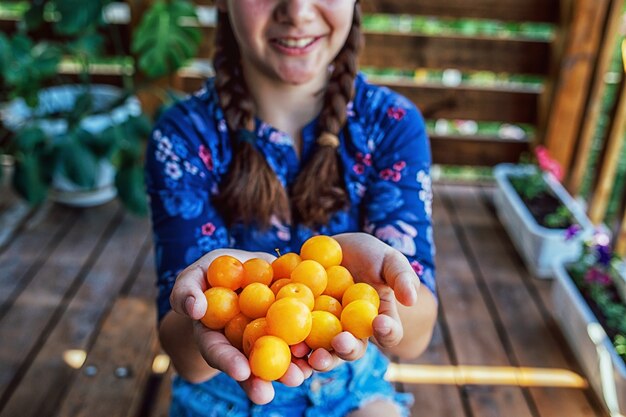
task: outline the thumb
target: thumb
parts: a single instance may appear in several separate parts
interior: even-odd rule
[[[170,302],[172,309],[178,313],[189,317],[194,320],[198,320],[204,316],[207,306],[204,291],[208,286],[206,281],[204,272],[198,265],[192,268],[184,270],[177,278],[170,296]]]

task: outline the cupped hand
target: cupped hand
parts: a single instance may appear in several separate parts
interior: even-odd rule
[[[342,265],[349,270],[357,282],[364,282],[373,286],[377,291],[380,297],[379,315],[373,320],[373,341],[383,348],[389,348],[397,345],[402,340],[404,333],[398,310],[398,302],[408,306],[415,304],[420,283],[416,274],[405,256],[398,251],[371,235],[364,233],[348,233],[334,236],[341,246],[343,254]],[[316,371],[327,371],[332,369],[344,360],[351,361],[358,359],[364,355],[367,348],[368,339],[359,339],[344,331],[336,336],[332,341],[333,352],[322,349],[315,350],[309,357],[309,363]]]
[[[209,366],[223,372],[238,381],[250,399],[257,404],[266,404],[274,398],[274,390],[271,382],[265,381],[251,374],[248,360],[244,354],[231,344],[221,332],[212,330],[204,326],[199,320],[204,316],[207,306],[204,291],[208,289],[208,284],[205,277],[206,271],[211,262],[217,257],[225,254],[236,257],[242,262],[255,257],[264,259],[271,262],[276,258],[270,254],[259,252],[250,252],[238,250],[224,250],[220,249],[208,253],[186,269],[178,276],[170,296],[170,303],[174,311],[193,320],[194,337],[199,351]],[[313,371],[306,361],[297,356],[292,362],[287,372],[279,381],[288,386],[299,386]]]

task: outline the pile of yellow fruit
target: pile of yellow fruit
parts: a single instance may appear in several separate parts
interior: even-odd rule
[[[312,350],[322,348],[332,351],[331,340],[342,331],[348,331],[358,338],[367,338],[373,334],[372,322],[378,314],[380,300],[375,288],[365,283],[355,283],[351,273],[340,265],[343,257],[341,247],[336,240],[329,236],[319,235],[309,239],[303,244],[300,253],[288,253],[278,257],[271,264],[260,258],[252,258],[243,263],[231,256],[223,255],[212,261],[207,270],[207,280],[210,288],[205,292],[208,308],[201,322],[210,329],[223,331],[228,340],[248,357],[252,373],[262,379],[272,381],[281,378],[286,372],[292,359],[290,346],[303,342]]]

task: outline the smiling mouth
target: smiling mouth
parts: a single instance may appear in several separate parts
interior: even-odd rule
[[[307,47],[314,43],[319,37],[307,37],[305,38],[280,38],[273,40],[276,44],[285,48],[294,49],[302,49]]]

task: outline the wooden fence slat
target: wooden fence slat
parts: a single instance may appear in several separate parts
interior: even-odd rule
[[[547,74],[550,52],[550,45],[548,41],[521,39],[510,39],[452,36],[430,36],[417,34],[365,32],[365,46],[360,58],[360,65],[381,68],[391,68],[403,70],[413,70],[417,68],[454,68],[462,70],[481,70],[519,74]],[[207,26],[202,28],[204,40],[197,56],[204,59],[212,57],[213,47],[214,27]]]
[[[466,137],[438,136],[432,135],[431,138],[431,149],[433,161],[438,164],[451,165],[459,165],[492,166],[501,162],[517,162],[521,154],[529,149],[529,145],[528,141],[512,141],[493,138]]]
[[[610,0],[578,0],[575,4],[572,24],[569,33],[565,53],[560,65],[560,71],[546,130],[544,143],[552,155],[562,166],[566,174],[569,170],[583,116],[591,76],[595,62],[607,11]]]
[[[590,220],[595,224],[600,224],[604,219],[613,187],[616,178],[618,165],[622,147],[624,142],[624,136],[626,129],[626,73],[622,73],[622,78],[618,89],[615,107],[611,119],[605,146],[606,150],[603,155],[603,160],[597,162],[600,169],[598,183],[593,193],[588,212]]]
[[[420,0],[362,0],[364,13],[406,14],[463,18],[470,18],[491,19],[511,21],[556,22],[559,14],[559,0],[450,0],[446,1]]]
[[[606,83],[604,79],[615,51],[615,45],[618,38],[620,25],[622,18],[622,11],[623,1],[612,0],[608,14],[608,20],[601,45],[595,70],[595,74],[589,98],[574,160],[571,174],[567,184],[568,191],[573,195],[578,195],[587,169],[587,164],[590,152],[600,115]]]
[[[469,86],[452,87],[443,85],[424,85],[407,82],[399,82],[380,80],[372,77],[369,81],[386,86],[402,94],[414,102],[421,111],[426,119],[434,119],[438,118],[483,121],[496,121],[512,123],[524,123],[535,124],[537,120],[537,107],[539,91],[497,88],[484,88]]]
[[[619,229],[615,239],[615,253],[619,256],[626,261],[626,206],[625,204],[621,220]]]

